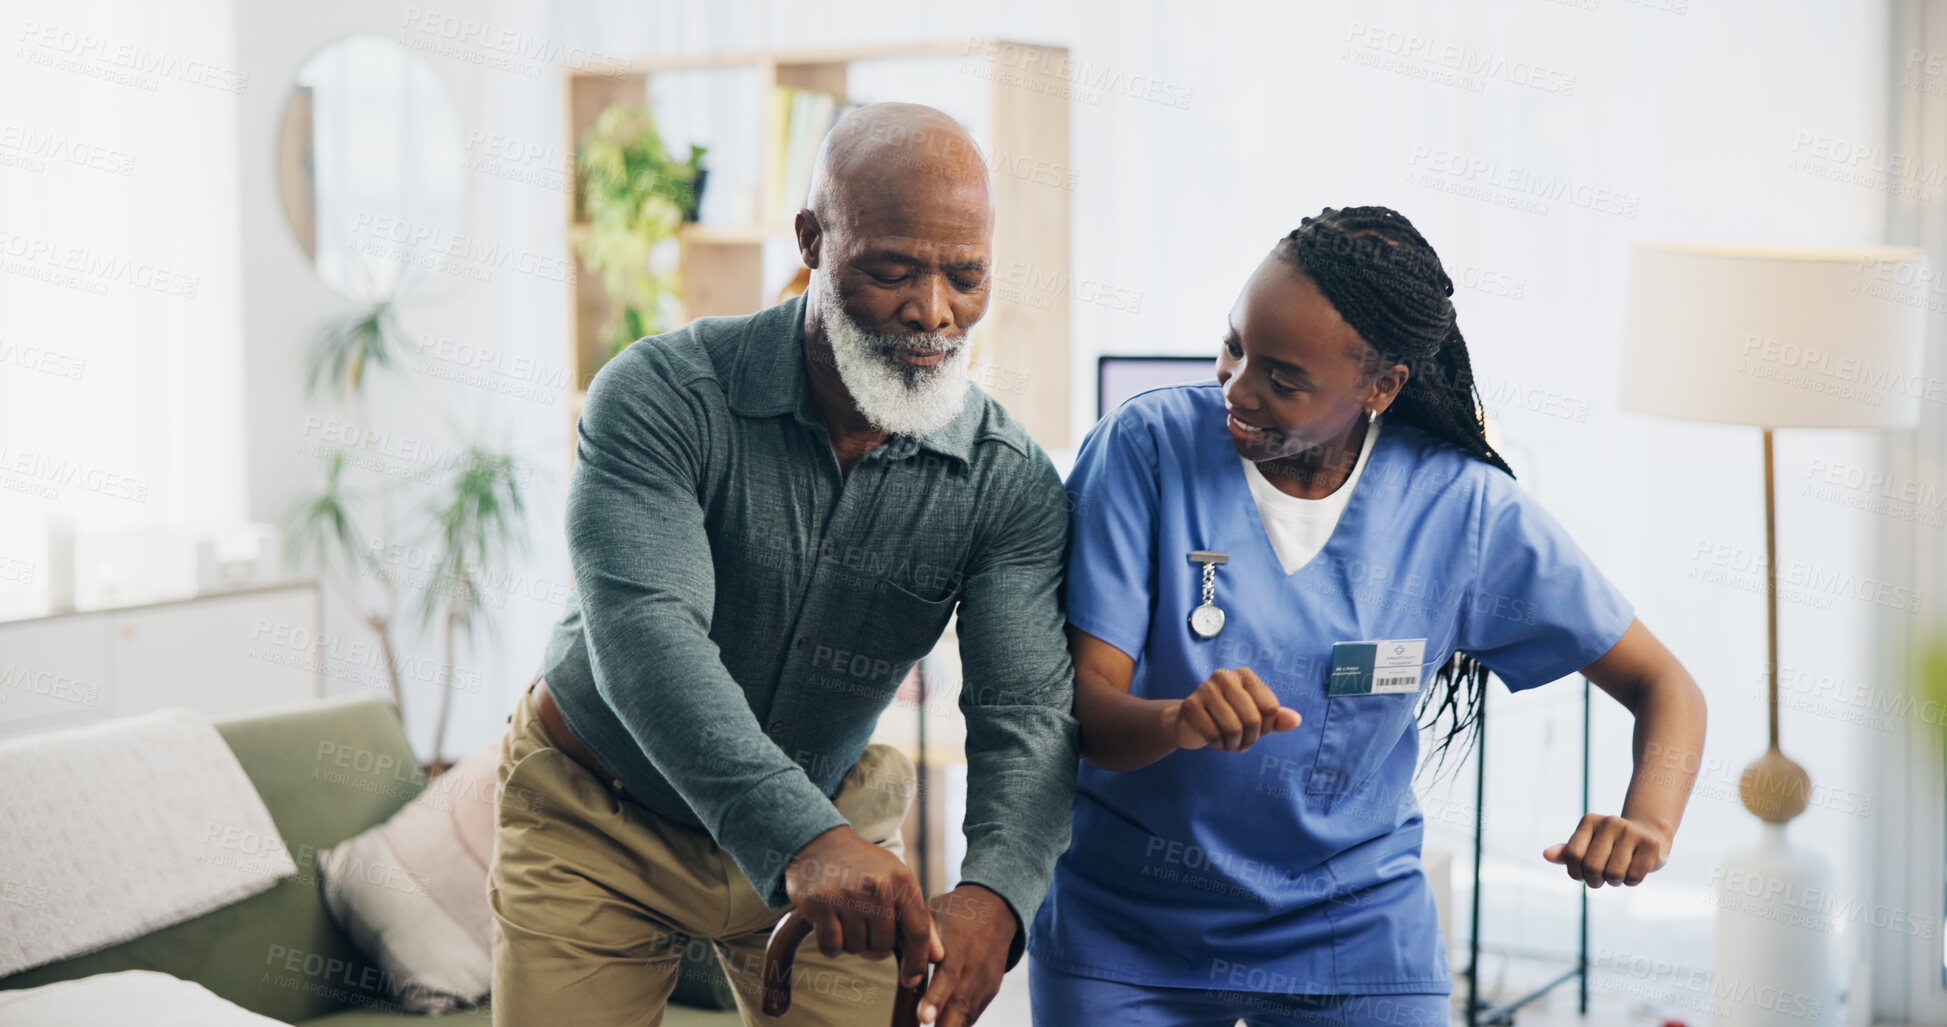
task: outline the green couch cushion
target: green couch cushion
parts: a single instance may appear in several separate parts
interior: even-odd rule
[[[102,973],[134,969],[154,970],[196,982],[233,1003],[284,1022],[348,1027],[406,1022],[468,1024],[491,1022],[486,1007],[432,1019],[403,1013],[397,1000],[400,987],[375,961],[365,956],[329,916],[319,890],[316,854],[388,819],[423,789],[424,781],[391,702],[365,693],[215,722],[216,726],[263,799],[298,868],[298,874],[251,898],[102,951],[34,968],[0,980],[0,989],[25,988]],[[676,1000],[729,1008],[731,991],[708,946],[691,946]],[[740,1023],[735,1012],[707,1012],[671,1004],[665,1027],[707,1027]]]
[[[397,1009],[396,988],[376,962],[365,957],[329,917],[318,891],[316,853],[387,819],[424,787],[394,707],[382,697],[362,694],[217,722],[217,726],[265,802],[300,872],[256,896],[106,950],[32,969],[0,981],[0,988],[22,988],[117,970],[148,969],[199,982],[218,995],[258,1013],[288,1022],[308,1020],[349,1005],[370,1009]]]

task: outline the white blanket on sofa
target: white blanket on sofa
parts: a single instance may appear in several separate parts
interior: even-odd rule
[[[42,964],[105,948],[259,893],[297,870],[265,806],[235,757],[207,718],[185,709],[167,709],[100,724],[0,741],[0,977]]]

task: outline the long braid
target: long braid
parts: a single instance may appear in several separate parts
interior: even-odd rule
[[[1277,245],[1279,255],[1313,280],[1345,321],[1367,342],[1369,376],[1402,362],[1409,367],[1409,378],[1387,412],[1390,418],[1415,427],[1512,476],[1512,469],[1487,441],[1470,360],[1451,300],[1455,288],[1431,245],[1403,215],[1383,206],[1325,208],[1317,217],[1307,217]],[[1488,675],[1487,667],[1458,651],[1438,672],[1419,709],[1422,727],[1433,728],[1444,718],[1448,724],[1436,746],[1438,775],[1456,738],[1464,738],[1461,760],[1478,737],[1480,703]]]

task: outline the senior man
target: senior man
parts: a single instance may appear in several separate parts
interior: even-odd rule
[[[488,888],[495,918],[493,1008],[497,1025],[659,1023],[691,939],[712,939],[748,1024],[757,1024],[761,950],[774,923],[791,906],[814,921],[817,943],[798,958],[792,1009],[783,1024],[881,1024],[900,980],[915,981],[935,962],[921,1017],[951,1027],[974,1023],[1019,955],[1057,856],[1067,847],[1078,738],[1058,593],[1067,538],[1068,498],[1050,462],[1017,421],[967,379],[967,334],[989,306],[993,200],[984,162],[958,123],[930,107],[879,103],[848,114],[824,140],[795,236],[812,281],[806,295],[746,317],[706,319],[628,347],[594,378],[582,416],[566,521],[577,590],[502,744],[496,850]],[[912,791],[910,763],[867,738],[910,667],[934,646],[957,607],[969,769],[962,884],[928,902],[900,855],[899,830]]]

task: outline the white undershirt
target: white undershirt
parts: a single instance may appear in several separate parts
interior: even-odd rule
[[[1281,491],[1264,476],[1255,461],[1240,456],[1246,479],[1273,548],[1286,574],[1293,573],[1310,562],[1325,545],[1340,518],[1365,467],[1383,421],[1382,417],[1368,425],[1360,451],[1347,480],[1331,494],[1321,499],[1303,499]]]

